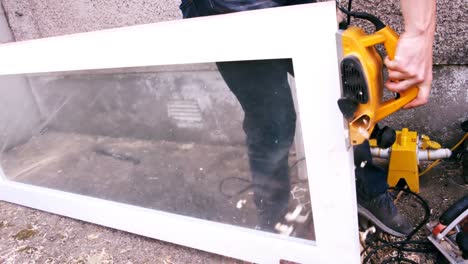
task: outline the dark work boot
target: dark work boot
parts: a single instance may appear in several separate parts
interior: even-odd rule
[[[358,211],[359,215],[363,216],[368,219],[372,222],[379,228],[383,231],[397,237],[406,237],[413,230],[407,218],[398,212],[398,210],[394,204],[393,200],[388,192],[385,193],[370,200],[363,200],[358,198]]]
[[[387,171],[374,164],[373,163],[369,144],[367,141],[360,145],[354,147],[354,155],[356,184],[358,203],[358,213],[372,222],[383,231],[398,237],[406,237],[412,230],[408,220],[404,216],[400,214],[388,192],[387,175]]]

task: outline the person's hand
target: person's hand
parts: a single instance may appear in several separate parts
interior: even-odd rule
[[[391,60],[387,57],[384,62],[388,70],[388,79],[385,85],[390,91],[397,92],[401,92],[411,87],[416,86],[420,87],[418,95],[414,100],[407,104],[404,108],[411,108],[425,104],[428,102],[430,94],[432,79],[432,37],[425,34],[417,34],[404,33],[400,37],[398,42],[394,60]]]

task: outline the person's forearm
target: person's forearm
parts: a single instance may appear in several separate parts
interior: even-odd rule
[[[436,0],[401,0],[401,9],[403,14],[405,26],[405,33],[409,36],[425,35],[428,37],[432,38],[434,34],[435,28],[435,24]]]
[[[418,86],[419,88],[418,96],[404,108],[410,108],[422,105],[428,102],[430,94],[432,79],[432,54],[435,26],[436,0],[401,0],[401,7],[405,24],[405,31],[401,35],[398,42],[395,57],[391,61],[388,57],[384,60],[388,70],[388,79],[386,83],[386,87],[393,92],[401,92],[411,87]]]

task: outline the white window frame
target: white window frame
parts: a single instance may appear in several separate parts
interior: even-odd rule
[[[98,69],[260,59],[293,58],[295,78],[310,189],[316,241],[307,241],[169,213],[11,181],[0,171],[0,200],[5,201],[118,229],[141,235],[256,263],[277,263],[281,258],[302,263],[360,263],[357,212],[352,156],[352,150],[345,142],[346,129],[336,103],[340,95],[340,87],[337,50],[335,3],[331,2],[267,9],[216,16],[166,22],[48,38],[0,45],[0,75],[21,74]]]

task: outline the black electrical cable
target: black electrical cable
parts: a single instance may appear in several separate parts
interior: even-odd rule
[[[244,178],[238,177],[229,177],[224,179],[219,183],[218,188],[219,192],[225,196],[229,198],[239,195],[246,192],[247,191],[254,188],[264,188],[264,186],[252,183],[250,180]],[[224,184],[228,181],[233,181],[231,180],[236,180],[247,184],[245,187],[234,193],[230,194],[226,193],[223,188]],[[304,156],[303,158],[297,159],[288,169],[289,172],[301,162],[305,160]],[[307,180],[301,180],[299,181],[290,183],[293,184],[291,185],[300,183],[307,182]]]
[[[381,20],[374,16],[368,13],[362,12],[355,12],[348,10],[344,8],[339,4],[338,0],[336,0],[336,4],[338,9],[342,11],[344,13],[350,16],[357,18],[364,19],[369,21],[375,26],[377,31],[381,29],[385,28],[385,25]]]
[[[417,249],[413,248],[409,248],[401,247],[402,246],[409,245],[415,246],[416,245],[421,245],[428,246],[432,248],[432,244],[428,241],[416,240],[403,240],[405,241],[386,242],[372,250],[374,251],[378,251],[388,247],[392,247],[401,246],[399,248],[400,248],[406,251],[411,252],[418,252],[427,253],[426,248],[421,248]],[[367,255],[375,254],[377,252],[372,252]],[[367,258],[366,260],[365,258],[363,263],[366,263]]]
[[[305,157],[298,159],[290,166],[288,170],[289,170],[289,172],[300,163],[300,162],[305,161]]]
[[[347,21],[347,25],[349,26],[351,22],[351,17],[350,13],[352,8],[352,0],[349,0],[348,4],[348,8]]]
[[[390,263],[397,261],[401,262],[400,261],[398,257],[392,257],[382,262],[381,264],[385,264]],[[402,261],[405,261],[406,263],[415,264],[420,264],[412,260],[408,259],[405,260]]]
[[[218,189],[220,193],[228,198],[232,198],[233,197],[241,194],[257,186],[250,181],[250,180],[238,177],[229,177],[224,179],[219,183],[218,188]],[[228,181],[233,181],[231,180],[236,180],[242,182],[247,183],[246,187],[243,188],[238,191],[234,192],[236,193],[230,194],[226,193],[223,189],[223,185]]]
[[[409,240],[415,234],[429,221],[430,215],[430,208],[426,201],[422,198],[419,194],[415,193],[408,189],[395,188],[389,188],[397,191],[401,191],[405,192],[414,196],[418,199],[420,203],[423,207],[425,211],[425,216],[423,220],[420,223],[408,236],[407,240]]]
[[[363,261],[363,264],[367,263],[371,260],[372,256],[376,254],[381,250],[385,248],[394,248],[397,252],[397,256],[383,259],[381,263],[389,263],[393,262],[404,263],[417,263],[403,256],[403,252],[431,253],[438,253],[434,250],[434,246],[428,241],[416,240],[411,240],[414,235],[427,223],[430,217],[430,209],[426,201],[419,195],[407,189],[393,188],[389,188],[398,191],[402,191],[408,194],[415,196],[420,204],[422,205],[425,212],[425,215],[423,219],[416,227],[403,241],[391,242],[383,240],[379,240],[383,244],[376,247],[371,251],[367,254]],[[411,248],[408,246],[420,246],[415,248]],[[370,245],[364,252],[369,248],[374,247]]]

